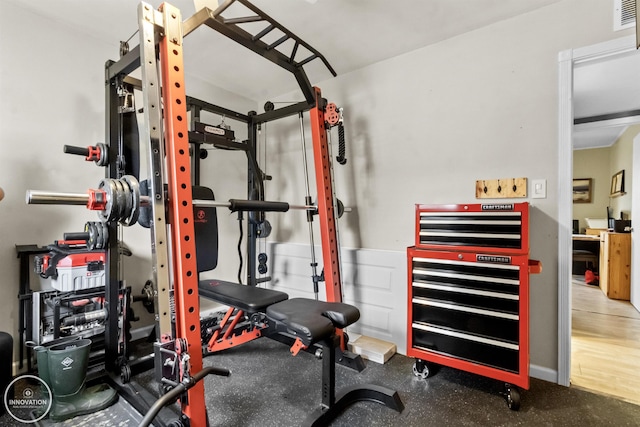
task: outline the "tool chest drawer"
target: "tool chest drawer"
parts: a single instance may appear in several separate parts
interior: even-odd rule
[[[529,252],[528,225],[528,203],[505,203],[501,204],[432,205],[416,205],[416,225],[415,246],[419,248],[446,250],[488,250],[502,253],[506,252],[524,254]]]
[[[415,322],[412,326],[412,339],[414,343],[415,349],[444,356],[453,356],[461,360],[471,363],[479,363],[494,368],[509,371],[517,374],[519,367],[519,345],[498,340],[493,340],[484,336],[462,333],[454,329],[444,328],[420,322]]]
[[[436,300],[426,300],[414,297],[412,303],[414,321],[440,327],[445,327],[455,331],[507,341],[518,344],[518,314],[506,314],[505,317],[498,316],[500,313],[471,306],[467,307]]]

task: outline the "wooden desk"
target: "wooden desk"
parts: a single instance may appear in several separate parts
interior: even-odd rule
[[[572,245],[573,254],[572,273],[575,275],[584,275],[587,268],[596,270],[599,269],[600,239],[600,235],[574,234],[572,236]]]
[[[631,234],[627,233],[602,232],[600,235],[600,270],[599,274],[600,288],[607,297],[612,299],[629,300],[630,296]]]
[[[573,234],[572,236],[572,240],[575,241],[600,241],[600,237],[599,235],[579,234]]]

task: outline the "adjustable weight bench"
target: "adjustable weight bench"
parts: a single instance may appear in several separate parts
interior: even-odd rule
[[[268,327],[264,314],[266,309],[271,305],[288,299],[288,294],[273,290],[218,280],[203,280],[199,282],[199,295],[206,298],[230,306],[223,318],[213,331],[211,337],[203,348],[205,355],[233,347],[250,341],[259,338]],[[249,318],[248,325],[245,319],[245,313]]]
[[[264,336],[277,340],[288,345],[292,344],[291,338],[295,339],[294,334],[286,333],[273,327],[273,322],[268,322],[265,315],[266,310],[272,305],[287,300],[289,296],[283,292],[218,280],[200,280],[199,285],[199,295],[210,300],[229,306],[224,316],[215,326],[207,327],[206,339],[203,345],[203,355],[207,356],[213,353],[234,347]],[[344,351],[339,344],[334,350],[337,355],[340,364],[360,372],[366,367],[361,356],[348,351]],[[309,349],[310,344],[303,349],[315,354],[315,349]],[[331,326],[332,331],[335,326]]]
[[[345,328],[358,320],[360,316],[359,310],[355,307],[345,303],[327,302],[301,298],[293,298],[267,306],[266,313],[268,318],[277,332],[288,334],[296,338],[291,352],[294,356],[301,350],[317,343],[321,343],[322,349],[323,368],[322,375],[322,403],[304,422],[303,426],[326,426],[348,406],[358,401],[371,401],[382,404],[399,412],[403,410],[404,406],[397,392],[381,386],[370,384],[348,387],[337,396],[335,390],[335,379],[336,349],[339,345],[339,338],[335,332],[336,328]]]

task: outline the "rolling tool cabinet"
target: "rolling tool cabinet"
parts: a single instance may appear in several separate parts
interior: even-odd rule
[[[498,204],[436,205],[416,205],[416,245],[407,249],[408,267],[408,338],[407,355],[416,359],[413,369],[415,375],[426,379],[437,365],[448,366],[505,382],[505,395],[509,408],[519,410],[520,398],[518,387],[529,389],[529,274],[541,272],[540,262],[529,259],[529,203],[503,203]]]

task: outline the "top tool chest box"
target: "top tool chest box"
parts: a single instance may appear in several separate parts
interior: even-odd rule
[[[529,216],[528,203],[503,203],[497,204],[437,205],[416,205],[416,227],[415,246],[423,249],[465,251],[488,251],[492,253],[529,254],[529,237],[528,228]]]
[[[416,246],[408,248],[408,338],[407,355],[418,359],[414,368],[415,374],[426,378],[429,374],[428,363],[452,367],[507,382],[507,401],[511,409],[517,409],[519,398],[518,391],[509,384],[529,389],[529,273],[540,273],[540,262],[529,260],[528,203],[498,204],[435,205],[416,205]]]

